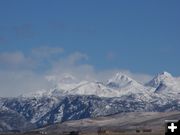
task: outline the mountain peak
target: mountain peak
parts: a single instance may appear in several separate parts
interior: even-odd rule
[[[168,85],[169,84],[173,84],[174,82],[174,77],[169,73],[165,71],[164,72],[157,74],[151,81],[146,84],[148,86],[150,86],[156,88],[163,84]]]
[[[165,71],[159,74],[161,76],[172,77],[172,75],[168,72]]]
[[[119,72],[115,74],[112,78],[107,81],[107,85],[111,87],[119,87],[117,88],[122,87],[126,86],[126,85],[131,83],[135,81],[134,80],[126,75],[120,72]]]
[[[121,82],[119,81],[123,82],[121,81],[126,82],[132,81],[132,79],[126,75],[120,72],[119,72],[115,74],[112,78],[107,81],[112,82]]]

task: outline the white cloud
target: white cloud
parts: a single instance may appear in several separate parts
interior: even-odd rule
[[[0,67],[11,68],[18,68],[23,67],[27,68],[28,67],[32,67],[33,63],[33,61],[30,57],[26,57],[22,52],[2,52],[4,53],[0,53],[0,65],[1,65]]]
[[[16,68],[9,68],[5,69],[0,67],[0,96],[16,96],[22,94],[29,93],[38,90],[45,89],[47,90],[51,88],[55,84],[66,74],[70,74],[75,77],[79,80],[88,80],[93,81],[91,80],[101,81],[105,81],[114,75],[115,73],[120,72],[124,73],[133,78],[143,83],[151,79],[153,77],[151,76],[146,74],[138,73],[133,73],[127,70],[118,69],[114,69],[97,71],[94,66],[87,64],[82,64],[81,61],[85,61],[88,60],[88,56],[86,54],[78,52],[72,53],[65,57],[60,57],[56,62],[53,58],[49,59],[53,62],[49,63],[52,66],[40,74],[33,70],[33,68],[29,68],[29,64],[34,67],[39,65],[35,64],[39,62],[31,53],[29,56],[25,56],[24,53],[20,52],[13,52],[11,53],[0,53],[0,62],[2,65],[11,66],[15,66],[16,64]],[[49,51],[50,54],[59,53],[61,52],[61,49],[57,49],[49,48],[50,52]],[[50,55],[45,52],[41,55],[44,56],[44,60],[46,60],[46,56]],[[52,81],[54,82],[50,82],[46,79],[49,77],[50,79],[50,76]],[[82,63],[86,63],[88,62],[84,62]],[[48,48],[44,49],[45,50]]]
[[[51,75],[56,76],[56,78],[60,77],[64,75],[64,73],[67,73],[77,77],[77,78],[81,80],[84,79],[88,80],[91,79],[87,77],[89,77],[89,74],[94,74],[94,67],[92,65],[84,64],[82,64],[78,63],[84,60],[88,60],[88,56],[86,54],[78,52],[75,52],[64,58],[62,58],[57,61],[56,61],[52,64],[52,68],[48,71],[48,73],[51,77]]]
[[[177,77],[177,80],[180,84],[180,77]]]
[[[88,59],[87,55],[79,53],[74,53],[72,54],[66,58],[64,58],[60,60],[57,62],[57,61],[53,64],[52,69],[49,70],[48,75],[52,77],[52,76],[56,78],[59,80],[58,78],[62,78],[65,72],[74,76],[80,80],[95,81],[106,81],[114,75],[115,73],[120,72],[125,74],[131,77],[139,82],[144,83],[145,83],[151,79],[152,79],[152,76],[147,74],[139,73],[133,73],[128,70],[118,69],[113,69],[97,71],[93,65],[85,64],[76,64],[80,61],[84,59],[86,60]]]
[[[5,64],[19,64],[23,62],[24,62],[25,59],[23,53],[19,52],[15,52],[11,53],[5,52],[6,53],[1,53],[0,56],[0,62],[4,63]]]
[[[44,89],[48,89],[53,86],[45,79],[44,75],[34,73],[34,72],[27,70],[29,71],[23,71],[19,70],[14,71],[5,70],[1,71],[0,72],[0,97],[7,96],[17,96],[21,94],[24,94],[37,91],[38,90]]]
[[[79,61],[84,60],[88,60],[88,56],[86,54],[78,52],[76,52],[68,56],[67,61],[69,64],[74,64],[78,62]]]

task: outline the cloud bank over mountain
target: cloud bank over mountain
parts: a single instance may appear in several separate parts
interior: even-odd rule
[[[152,76],[147,74],[141,73],[132,73],[131,71],[124,69],[111,69],[97,70],[95,65],[90,65],[88,60],[91,58],[87,54],[76,51],[71,53],[65,53],[64,49],[59,47],[55,47],[43,46],[44,47],[35,48],[28,52],[19,51],[7,52],[0,52],[0,84],[1,88],[0,93],[1,96],[15,96],[26,93],[32,92],[43,89],[47,90],[56,85],[61,78],[66,74],[71,74],[69,75],[75,76],[78,81],[84,80],[91,81],[93,80],[100,81],[98,80],[105,81],[114,74],[118,72],[124,73],[142,83],[146,82],[152,78]]]

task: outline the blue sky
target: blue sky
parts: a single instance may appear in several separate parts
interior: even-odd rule
[[[152,75],[165,70],[171,73],[175,76],[180,76],[180,52],[179,54],[180,46],[180,1],[176,0],[153,0],[149,1],[141,0],[112,0],[93,0],[89,1],[79,0],[62,1],[58,0],[33,0],[29,1],[19,0],[14,1],[10,0],[0,0],[0,65],[1,71],[6,70],[14,71],[17,70],[27,70],[38,74],[42,72],[46,73],[48,71],[60,60],[65,61],[74,55],[80,59],[76,64],[83,65],[91,65],[96,72],[104,70],[115,70],[113,69],[126,70],[135,73],[140,73]],[[41,55],[41,49],[44,51],[49,49],[51,53],[47,54],[43,58],[34,54],[34,50],[40,50],[39,52]],[[38,56],[39,61],[36,60]]]

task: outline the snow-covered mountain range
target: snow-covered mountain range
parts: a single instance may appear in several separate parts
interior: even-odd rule
[[[66,75],[64,79],[61,79],[56,87],[46,91],[47,90],[39,91],[29,95],[10,98],[0,98],[0,109],[5,108],[12,113],[14,112],[20,118],[31,124],[36,127],[40,127],[58,122],[61,122],[69,120],[75,120],[85,118],[90,118],[125,112],[159,112],[180,111],[180,83],[178,78],[174,77],[169,73],[164,72],[157,75],[149,82],[142,84],[124,74],[120,73],[116,74],[105,82],[87,81],[77,81],[75,77]],[[10,117],[7,122],[4,118],[2,122],[8,125],[9,119],[15,119]],[[0,131],[4,129],[4,128],[0,120]],[[8,127],[11,129],[15,129],[22,130],[16,127]],[[15,116],[14,114],[9,116]],[[0,119],[2,117],[0,114]]]
[[[66,75],[56,82],[57,86],[54,88],[48,91],[44,90],[43,92],[42,90],[27,96],[38,96],[40,97],[44,95],[45,96],[50,96],[54,95],[55,96],[59,94],[60,95],[95,95],[101,97],[120,97],[124,95],[131,94],[145,94],[146,96],[154,94],[166,94],[164,95],[175,94],[180,93],[180,82],[178,78],[172,76],[170,73],[166,72],[162,72],[154,77],[151,81],[147,82],[145,85],[140,83],[133,79],[122,73],[116,73],[113,77],[109,79],[105,82],[89,81],[77,81],[77,79],[71,75],[66,74]],[[56,78],[52,78],[50,79],[54,79]]]

